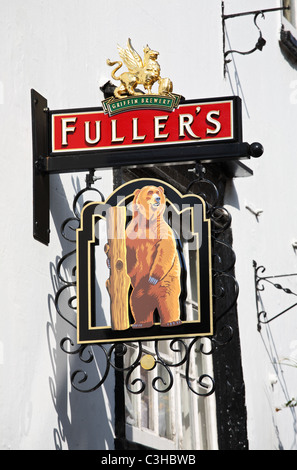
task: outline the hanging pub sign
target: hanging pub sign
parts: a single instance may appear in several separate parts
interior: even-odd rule
[[[211,244],[211,223],[207,217],[205,202],[201,197],[193,194],[182,194],[167,182],[149,178],[130,181],[117,188],[104,202],[88,202],[82,210],[76,243],[77,267],[77,343],[104,343],[165,338],[181,338],[213,335]],[[105,95],[101,108],[49,110],[46,99],[35,91],[31,91],[33,144],[33,237],[45,244],[49,244],[49,174],[56,173],[94,170],[100,168],[144,165],[221,161],[231,176],[238,176],[239,159],[261,156],[263,150],[260,144],[242,142],[241,101],[238,96],[187,100],[173,92],[172,80],[162,77],[157,52],[145,46],[143,58],[136,52],[129,39],[126,48],[117,47],[121,60],[106,62],[113,68],[111,74],[117,85],[107,82],[101,89]],[[245,166],[243,175],[251,174]],[[122,71],[123,63],[128,69]]]
[[[86,204],[82,211],[80,227],[77,231],[77,279],[78,343],[92,343],[140,340],[207,335],[213,334],[212,305],[211,249],[211,232],[210,221],[206,216],[204,199],[192,194],[182,195],[170,185],[162,181],[154,179],[137,179],[129,182],[116,189],[104,202],[93,202]],[[109,308],[103,310],[102,305],[109,305]]]

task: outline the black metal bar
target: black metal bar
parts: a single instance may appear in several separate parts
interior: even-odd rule
[[[259,283],[266,282],[274,287],[283,291],[287,294],[291,294],[292,295],[297,296],[297,294],[291,291],[291,289],[285,288],[279,284],[271,282],[271,279],[283,278],[288,277],[296,276],[297,273],[269,276],[259,276],[257,272],[261,269],[263,273],[266,269],[262,266],[258,266],[254,260],[253,265],[254,269],[255,291],[256,298],[257,316],[257,322],[258,320],[257,327],[258,331],[261,331],[261,324],[267,324],[297,306],[297,302],[275,315],[271,318],[267,320],[260,320],[262,315],[265,319],[267,316],[267,312],[260,309],[259,292],[264,291],[264,286],[259,287]]]
[[[42,172],[41,163],[44,156],[48,154],[48,124],[47,101],[46,99],[34,90],[31,90],[32,133],[33,157],[33,234],[34,238],[44,244],[48,245],[49,241],[49,175]]]
[[[287,308],[278,314],[269,319],[270,320],[264,321],[260,321],[260,323],[268,324],[269,323],[280,316],[287,312],[293,308],[297,306],[297,303],[296,303],[291,306]]]
[[[231,18],[244,16],[251,15],[255,15],[262,14],[270,12],[279,11],[289,10],[291,8],[289,7],[280,7],[278,8],[274,8],[259,10],[244,12],[240,13],[236,13],[227,15],[223,14],[222,15],[223,20],[225,20]]]
[[[262,280],[266,280],[270,279],[279,278],[286,277],[297,276],[297,273],[295,273],[291,274],[278,275],[272,276],[266,276],[260,279]]]
[[[234,161],[223,162],[225,163],[217,164],[221,167],[223,174],[230,178],[247,177],[252,176],[253,174],[253,170],[252,170],[240,161],[232,160]]]
[[[229,160],[248,159],[252,156],[256,156],[254,153],[254,144],[242,143],[232,143],[230,144],[195,145],[172,148],[174,147],[168,147],[158,148],[157,150],[151,149],[132,150],[110,151],[87,153],[79,153],[75,155],[71,155],[46,157],[42,160],[43,168],[46,173],[57,173],[81,171],[87,171],[92,168],[127,167],[135,165],[149,166],[155,164],[179,164],[190,163],[198,161],[209,162],[224,162]]]

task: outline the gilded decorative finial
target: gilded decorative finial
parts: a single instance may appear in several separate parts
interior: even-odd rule
[[[173,89],[172,81],[168,78],[161,78],[160,73],[161,68],[157,60],[159,52],[152,50],[148,45],[143,49],[144,55],[143,60],[133,47],[129,38],[127,44],[126,50],[120,46],[117,46],[120,57],[123,61],[111,61],[107,58],[107,64],[111,66],[117,65],[111,74],[112,78],[121,82],[119,86],[115,88],[114,93],[115,98],[119,99],[129,96],[134,96],[146,94],[169,95]],[[123,62],[129,70],[117,76],[116,72],[123,66]],[[158,81],[158,93],[152,93],[152,86]],[[142,91],[136,88],[139,84],[144,87],[145,91]]]

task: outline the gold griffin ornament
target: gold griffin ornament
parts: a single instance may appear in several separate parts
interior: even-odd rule
[[[143,95],[145,93],[135,88],[139,85],[143,86],[147,94],[152,94],[152,86],[158,81],[158,93],[153,94],[166,95],[171,93],[173,89],[172,81],[168,78],[161,78],[160,73],[161,68],[157,60],[159,52],[152,50],[148,45],[143,49],[144,55],[143,59],[141,59],[140,55],[136,52],[131,43],[131,39],[129,37],[127,44],[127,48],[125,49],[118,45],[117,48],[122,61],[111,61],[107,58],[107,64],[110,66],[118,65],[111,73],[112,78],[121,82],[119,86],[114,89],[114,96],[118,99],[129,96]],[[117,76],[116,77],[116,72],[123,66],[123,62],[127,67],[129,72],[124,72]]]

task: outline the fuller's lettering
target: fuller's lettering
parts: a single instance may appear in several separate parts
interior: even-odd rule
[[[52,112],[52,153],[81,150],[85,151],[111,148],[140,146],[145,145],[161,145],[165,143],[172,144],[194,143],[215,140],[229,140],[233,138],[233,100],[225,100],[212,103],[204,103],[185,105],[181,105],[176,109],[169,112],[151,109],[141,109],[123,112],[111,117],[101,110],[62,114]]]

